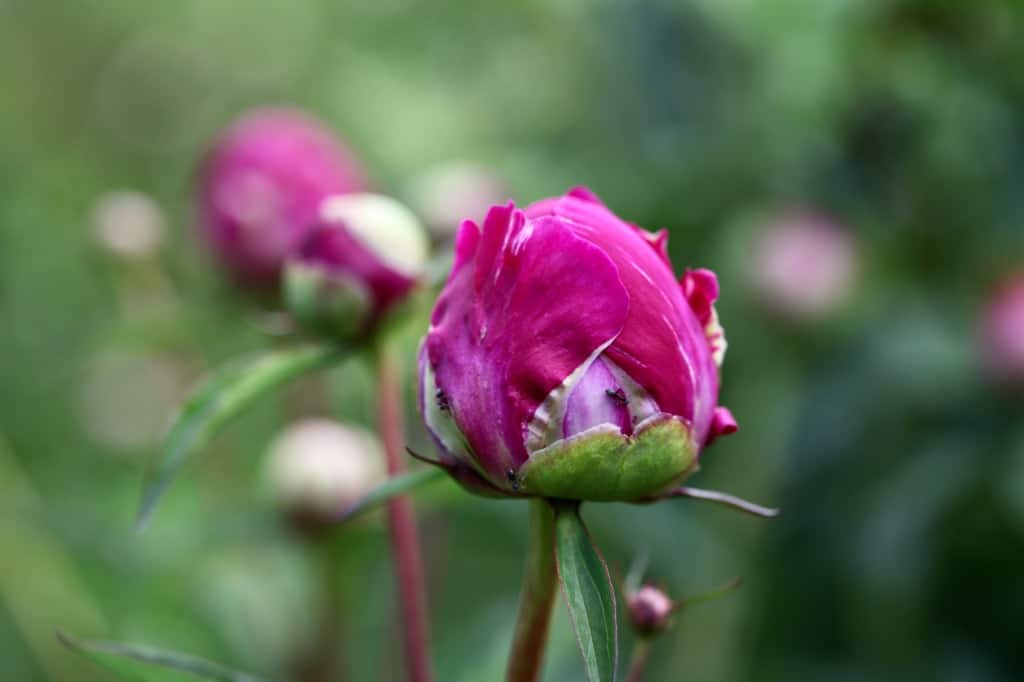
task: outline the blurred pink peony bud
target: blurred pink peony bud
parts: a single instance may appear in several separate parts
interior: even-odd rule
[[[718,406],[719,368],[727,345],[713,306],[719,292],[716,277],[708,270],[687,271],[678,282],[666,254],[666,233],[651,234],[618,218],[586,189],[579,188],[562,197],[546,199],[519,211],[513,205],[492,207],[481,229],[470,220],[461,224],[452,272],[437,302],[420,357],[420,406],[444,464],[462,484],[482,493],[590,500],[631,500],[652,496],[673,486],[695,469],[699,452],[716,436],[737,429],[729,410]]]
[[[244,115],[223,133],[206,157],[200,169],[198,207],[199,228],[220,262],[236,280],[249,285],[270,286],[277,284],[286,257],[305,237],[317,218],[320,205],[325,197],[366,190],[366,182],[362,170],[352,155],[322,124],[300,112],[287,109],[260,109]]]
[[[676,605],[664,591],[651,585],[643,585],[634,592],[626,595],[626,603],[631,625],[635,632],[642,636],[648,637],[656,635],[665,630],[669,624],[673,613],[676,609]]]
[[[992,374],[999,380],[1011,383],[1024,382],[1024,274],[1017,274],[999,288],[988,302],[984,310],[980,330],[981,342],[985,361]]]
[[[271,445],[265,467],[266,477],[271,492],[281,506],[294,518],[309,523],[331,523],[344,508],[365,494],[385,477],[384,461],[380,444],[372,434],[360,428],[321,418],[307,418],[289,425]]]
[[[291,313],[309,329],[342,340],[367,332],[387,311],[404,299],[416,283],[428,260],[428,239],[416,217],[403,205],[388,197],[372,194],[350,194],[328,198],[322,203],[319,219],[287,263],[285,279],[285,297]]]
[[[850,234],[824,217],[807,211],[788,213],[775,221],[760,236],[756,245],[752,270],[753,285],[766,305],[783,316],[798,319],[813,319],[827,314],[842,305],[850,294],[857,267],[856,246]]]
[[[464,161],[446,163],[428,168],[412,179],[408,189],[409,198],[413,206],[423,218],[432,235],[439,240],[447,240],[453,237],[466,216],[484,215],[489,208],[506,200],[508,195],[503,183],[488,167],[472,162]]]

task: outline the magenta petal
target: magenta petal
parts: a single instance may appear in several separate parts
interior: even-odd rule
[[[683,293],[701,324],[705,326],[711,321],[713,305],[719,296],[719,287],[716,275],[712,271],[705,269],[687,270],[682,279]]]
[[[738,430],[738,426],[737,422],[729,409],[722,406],[715,408],[712,420],[711,428],[704,446],[709,445],[718,437],[734,433]]]
[[[509,468],[517,469],[527,458],[524,441],[527,424],[544,398],[601,346],[618,336],[629,309],[629,298],[614,264],[602,251],[567,228],[562,222],[545,218],[527,221],[525,215],[510,205],[490,210],[471,261],[454,270],[437,306],[426,346],[436,381],[459,428],[492,480],[506,487],[505,476]]]

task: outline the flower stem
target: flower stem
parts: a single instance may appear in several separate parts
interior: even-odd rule
[[[543,660],[551,614],[557,587],[557,574],[555,564],[555,549],[554,512],[545,500],[535,499],[530,501],[530,511],[529,542],[524,583],[520,599],[519,614],[507,670],[506,682],[535,682],[539,679]]]
[[[628,674],[627,677],[627,682],[641,682],[644,675],[649,657],[651,646],[650,640],[645,638],[639,638],[635,642]]]
[[[390,534],[402,616],[403,635],[407,674],[409,682],[431,682],[433,675],[428,649],[425,585],[419,537],[410,499],[406,496],[398,496],[388,503]],[[393,352],[384,340],[377,351],[378,386],[377,407],[378,430],[385,451],[389,476],[394,477],[404,473],[404,436],[400,384],[397,365]]]

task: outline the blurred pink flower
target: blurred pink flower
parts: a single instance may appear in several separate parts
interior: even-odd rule
[[[987,303],[983,315],[980,332],[985,362],[989,368],[998,379],[1009,381],[1024,381],[1024,273],[1014,276],[1000,287]]]
[[[318,217],[321,202],[328,196],[363,191],[367,186],[363,172],[353,155],[318,121],[299,111],[287,109],[259,109],[244,115],[220,135],[202,163],[198,189],[199,229],[222,264],[238,281],[249,285],[272,286],[277,284],[286,257],[307,234]]]
[[[853,237],[845,230],[824,216],[808,211],[791,212],[772,222],[758,238],[753,255],[752,283],[762,301],[775,312],[787,317],[799,319],[812,319],[828,314],[842,305],[848,299],[855,279],[858,263],[857,249]]]

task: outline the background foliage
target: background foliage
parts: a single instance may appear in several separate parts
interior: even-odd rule
[[[53,631],[157,643],[272,675],[310,637],[324,560],[278,522],[259,475],[267,442],[287,420],[312,411],[372,424],[366,372],[356,362],[258,406],[189,466],[141,537],[131,528],[140,482],[163,422],[195,376],[229,356],[266,345],[251,309],[213,274],[191,231],[190,183],[197,159],[218,127],[248,106],[270,102],[298,103],[330,122],[363,157],[380,187],[402,197],[415,174],[439,162],[469,158],[494,168],[519,204],[587,183],[620,214],[647,227],[669,227],[674,263],[714,267],[724,287],[720,313],[730,341],[722,394],[743,428],[708,451],[695,482],[785,507],[783,517],[770,523],[680,501],[651,507],[592,505],[585,514],[606,555],[621,571],[638,554],[650,552],[651,575],[681,597],[743,574],[746,586],[729,598],[685,612],[655,650],[650,680],[1012,680],[1024,677],[1019,649],[1024,601],[1024,432],[1020,396],[992,385],[976,356],[975,325],[986,292],[1024,260],[1024,28],[1021,5],[1007,0],[694,0],[690,2],[462,2],[454,0],[175,2],[0,0],[0,500],[0,660],[5,680],[104,680],[104,675],[57,646]],[[420,497],[440,680],[497,680],[510,639],[525,538],[526,506],[473,499],[446,483]],[[853,296],[838,312],[817,321],[787,322],[762,308],[749,276],[755,241],[767,218],[794,205],[812,205],[855,233],[863,260]],[[382,521],[377,516],[336,532],[327,551],[339,553],[338,598],[346,605],[344,657],[354,679],[399,679],[392,582]],[[168,215],[168,243],[156,266],[130,266],[107,257],[92,238],[89,213],[100,195],[123,187],[148,193]],[[563,608],[554,625],[548,680],[578,680],[581,672]],[[410,360],[426,311],[403,333]],[[412,442],[426,448],[410,397]]]

